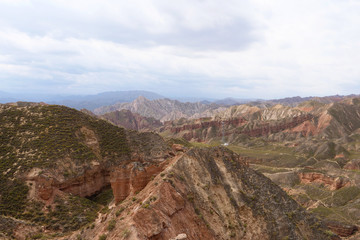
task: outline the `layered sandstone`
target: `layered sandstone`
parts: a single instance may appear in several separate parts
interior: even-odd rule
[[[326,221],[326,226],[327,224],[328,228],[332,230],[333,232],[342,237],[347,237],[352,236],[356,232],[358,231],[358,227],[354,225],[346,224],[335,221]]]
[[[103,221],[98,221],[93,229],[88,229],[79,234],[82,238],[98,238],[105,233],[108,239],[148,239],[167,240],[186,235],[186,239],[192,240],[199,239],[215,239],[220,240],[231,239],[335,239],[334,237],[325,233],[325,226],[302,208],[283,191],[264,176],[251,169],[234,153],[223,148],[213,149],[193,149],[170,160],[164,170],[146,185],[144,189],[136,194],[132,193],[110,212]],[[109,221],[116,221],[116,228],[111,231],[106,231]],[[69,239],[75,239],[76,235]]]
[[[316,183],[323,184],[328,188],[331,190],[337,190],[343,187],[349,186],[351,185],[351,181],[349,179],[342,177],[327,176],[327,175],[321,173],[315,172],[303,172],[299,173],[300,182],[304,184],[312,183]]]

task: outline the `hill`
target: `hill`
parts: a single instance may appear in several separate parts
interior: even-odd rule
[[[0,105],[0,129],[2,134],[0,140],[0,236],[5,238],[26,239],[120,239],[168,239],[182,233],[189,239],[252,239],[258,237],[269,239],[329,239],[334,237],[320,221],[305,211],[282,190],[261,174],[253,170],[236,154],[224,148],[200,149],[171,148],[159,135],[152,133],[141,133],[117,127],[107,122],[76,110],[62,106],[30,103],[19,103],[10,105]]]
[[[223,144],[239,154],[250,163],[251,167],[264,173],[297,200],[301,205],[317,214],[327,222],[328,226],[341,236],[348,237],[354,234],[360,226],[359,200],[360,196],[359,174],[360,126],[360,98],[347,98],[340,101],[327,103],[319,102],[315,100],[306,101],[294,107],[286,106],[280,104],[265,108],[248,105],[233,106],[208,118],[182,120],[167,122],[161,130],[161,135],[167,138],[172,138],[188,140],[193,146],[217,146]]]
[[[136,113],[132,113],[131,111],[123,109],[124,110],[118,111],[110,112],[100,116],[99,117],[108,121],[112,123],[117,126],[129,129],[140,131],[152,131],[164,125],[158,120],[154,118],[150,117],[144,117]]]

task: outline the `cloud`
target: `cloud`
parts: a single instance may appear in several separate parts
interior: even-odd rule
[[[290,1],[280,0],[273,2],[258,0],[221,2],[208,0],[174,2],[157,0],[147,1],[102,1],[88,0],[64,1],[0,0],[0,71],[1,91],[25,91],[30,83],[32,91],[40,91],[70,93],[94,93],[102,91],[140,89],[156,91],[164,95],[216,97],[242,97],[271,98],[295,95],[321,95],[358,93],[360,88],[358,63],[360,59],[360,33],[358,29],[360,4],[356,1]]]

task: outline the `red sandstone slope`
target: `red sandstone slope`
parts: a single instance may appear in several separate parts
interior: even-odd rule
[[[252,170],[233,153],[223,148],[213,149],[193,149],[172,159],[164,170],[148,183],[145,188],[137,193],[133,193],[117,205],[112,205],[111,211],[100,216],[93,227],[73,235],[70,239],[98,239],[102,236],[106,236],[106,239],[151,239],[166,240],[184,236],[189,240],[196,239],[327,239],[334,238],[318,220],[307,213],[283,191],[264,176]]]
[[[164,128],[160,129],[164,134],[176,137],[181,137],[189,141],[207,141],[218,140],[225,136],[228,142],[236,142],[238,136],[242,134],[252,137],[268,137],[281,140],[285,138],[294,139],[298,137],[302,137],[321,136],[329,138],[337,138],[349,135],[360,127],[360,108],[359,99],[356,98],[352,99],[347,99],[341,102],[335,103],[325,104],[313,102],[306,102],[296,107],[291,108],[286,106],[278,105],[262,109],[246,105],[234,106],[227,109],[227,110],[217,114],[211,118],[182,121],[176,121],[166,122]]]

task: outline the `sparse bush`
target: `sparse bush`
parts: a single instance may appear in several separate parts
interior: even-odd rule
[[[107,236],[108,235],[104,234],[100,236],[99,239],[100,240],[106,240],[107,238]]]
[[[115,215],[116,215],[117,218],[125,209],[126,208],[122,207],[120,209],[116,211]]]
[[[123,236],[124,238],[128,238],[130,235],[130,230],[126,229],[123,231]]]
[[[116,220],[115,219],[111,219],[113,220],[110,220],[107,228],[108,231],[111,231],[115,228],[116,224]]]

